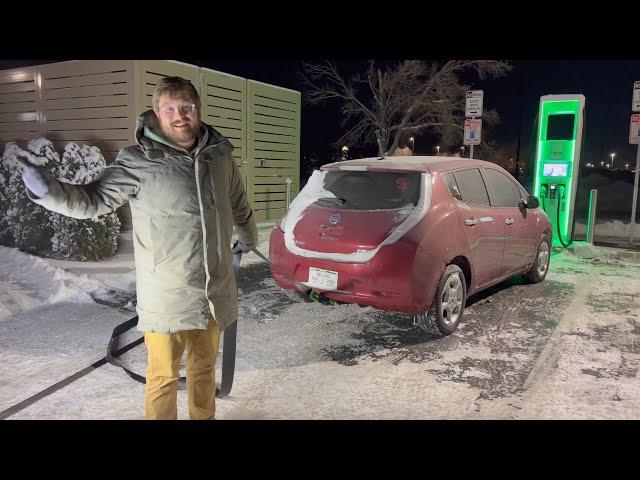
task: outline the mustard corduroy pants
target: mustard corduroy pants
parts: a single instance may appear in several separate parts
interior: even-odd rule
[[[150,419],[177,419],[177,390],[180,364],[183,354],[185,355],[189,419],[195,420],[215,419],[215,367],[219,346],[220,330],[212,317],[206,330],[192,330],[173,333],[145,333],[145,342],[148,353],[148,362],[146,374],[145,399],[145,418]]]

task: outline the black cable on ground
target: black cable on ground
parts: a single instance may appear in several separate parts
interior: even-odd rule
[[[28,407],[34,403],[46,397],[92,372],[96,369],[106,364],[108,359],[102,358],[89,366],[39,392],[13,406],[6,409],[0,413],[0,420],[3,420]],[[120,355],[133,348],[141,343],[141,339],[138,339],[120,349],[114,354]]]

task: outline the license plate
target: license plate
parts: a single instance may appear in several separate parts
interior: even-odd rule
[[[306,285],[315,288],[326,290],[336,290],[338,281],[338,272],[316,268],[311,266],[309,269],[309,279]]]

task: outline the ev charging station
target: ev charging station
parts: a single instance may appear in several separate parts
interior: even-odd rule
[[[538,197],[553,226],[552,246],[562,245],[567,246],[571,241],[573,220],[581,151],[585,97],[580,94],[569,94],[565,95],[545,95],[540,98],[534,184],[534,194]]]

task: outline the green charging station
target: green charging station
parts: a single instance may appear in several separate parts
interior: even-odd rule
[[[534,193],[540,200],[540,204],[547,214],[553,226],[552,246],[567,246],[571,241],[576,193],[581,151],[585,97],[579,93],[562,95],[545,95],[540,98],[534,184]]]

